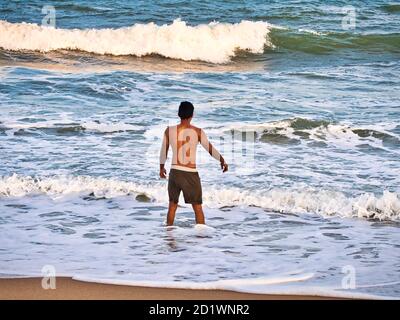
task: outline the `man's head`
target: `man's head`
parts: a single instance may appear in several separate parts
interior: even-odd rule
[[[182,120],[187,119],[189,119],[193,117],[194,107],[192,103],[187,101],[184,101],[180,103],[178,115]]]

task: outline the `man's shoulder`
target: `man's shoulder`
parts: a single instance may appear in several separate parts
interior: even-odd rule
[[[203,131],[203,129],[195,126],[193,125],[191,125],[191,128],[195,130],[199,133]]]
[[[203,133],[203,129],[195,126],[193,125],[191,125],[191,129],[195,130],[196,133],[199,138],[200,140],[200,138]]]
[[[171,130],[177,129],[177,128],[176,124],[175,126],[167,126],[165,130],[165,133],[167,133]]]

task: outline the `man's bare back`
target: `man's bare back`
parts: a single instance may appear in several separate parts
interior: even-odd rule
[[[224,159],[209,141],[203,130],[188,123],[182,123],[178,125],[169,127],[165,130],[161,158],[161,163],[165,162],[168,152],[169,147],[171,147],[173,155],[172,162],[172,168],[179,169],[196,169],[196,164],[197,146],[201,144],[209,154],[222,163],[225,163]]]

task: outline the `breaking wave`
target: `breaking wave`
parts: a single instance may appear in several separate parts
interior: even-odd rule
[[[170,24],[158,25],[152,22],[145,24],[137,24],[128,27],[96,29],[60,29],[29,23],[10,23],[0,19],[0,48],[9,51],[28,51],[47,52],[61,50],[72,50],[104,55],[124,56],[129,55],[140,57],[152,55],[158,55],[163,57],[188,61],[194,60],[215,63],[227,63],[235,56],[243,52],[259,54],[273,50],[303,52],[311,54],[327,54],[340,50],[347,49],[371,52],[400,52],[400,33],[382,34],[366,34],[339,32],[322,32],[309,29],[291,29],[270,24],[264,21],[243,21],[234,24],[215,22],[193,26],[188,25],[183,21],[176,19]]]
[[[132,26],[115,29],[60,29],[28,23],[10,23],[6,21],[0,21],[0,48],[7,50],[17,51],[21,50],[47,52],[57,50],[78,50],[97,54],[145,56],[154,54],[169,58],[185,60],[200,60],[213,63],[226,63],[234,56],[238,50],[247,51],[251,53],[263,53],[264,45],[268,45],[267,38],[271,25],[265,22],[242,21],[234,24],[213,22],[209,24],[203,24],[195,26],[190,26],[177,18],[172,24],[159,26],[154,23],[142,24],[136,24]]]
[[[204,189],[204,202],[207,206],[219,208],[233,206],[255,206],[271,211],[285,213],[306,213],[319,214],[323,216],[336,216],[350,218],[358,218],[399,221],[400,216],[400,197],[396,192],[384,191],[380,197],[370,193],[366,193],[353,197],[348,197],[342,192],[308,188],[297,190],[276,189],[255,191],[236,188],[224,188],[211,186]],[[99,178],[84,176],[73,177],[69,176],[46,177],[38,178],[27,176],[14,175],[0,178],[0,197],[20,197],[38,194],[44,194],[53,198],[75,195],[82,197],[87,200],[92,200],[125,196],[131,196],[142,202],[155,202],[164,203],[168,202],[165,184],[142,184],[122,181],[115,179]]]

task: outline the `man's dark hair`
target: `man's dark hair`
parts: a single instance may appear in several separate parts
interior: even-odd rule
[[[187,119],[193,117],[194,107],[192,103],[187,101],[184,101],[180,103],[178,115],[181,119]]]

